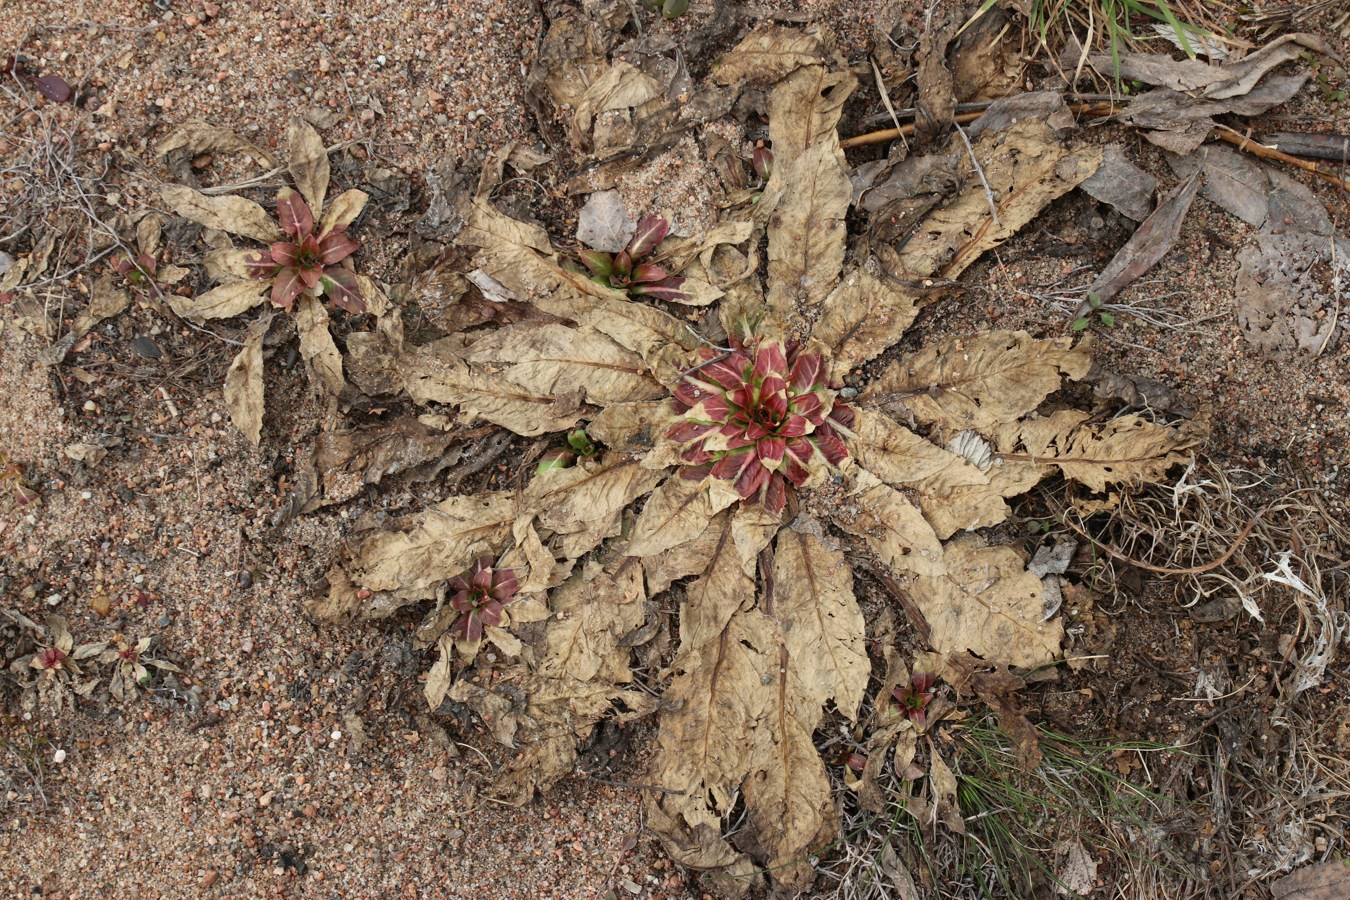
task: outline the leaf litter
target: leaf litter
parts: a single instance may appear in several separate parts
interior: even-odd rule
[[[765,871],[782,886],[804,888],[815,877],[810,858],[839,834],[828,773],[814,740],[827,715],[858,719],[872,673],[853,570],[856,552],[874,557],[925,621],[935,656],[1028,669],[1056,660],[1064,633],[1040,579],[1013,550],[976,531],[1007,519],[1010,501],[1053,473],[1105,492],[1160,478],[1203,437],[1203,425],[1127,416],[1104,422],[1046,401],[1089,372],[1090,342],[993,331],[902,353],[848,402],[841,398],[845,375],[896,346],[935,291],[1096,171],[1103,156],[1038,121],[1017,121],[978,132],[970,150],[983,178],[966,177],[962,147],[956,185],[917,214],[910,232],[849,251],[846,220],[854,196],[837,131],[841,109],[857,83],[832,55],[829,34],[772,26],[756,29],[714,65],[713,79],[732,90],[764,90],[775,165],[756,204],[728,207],[705,237],[667,238],[654,254],[673,274],[706,279],[719,293],[701,326],[572,271],[544,228],[512,218],[493,203],[511,147],[489,158],[458,240],[473,256],[468,287],[535,310],[536,315],[413,346],[394,340],[362,351],[415,403],[540,439],[584,426],[601,447],[596,456],[522,478],[520,489],[453,496],[369,536],[335,563],[311,610],[320,617],[384,618],[414,604],[424,611],[418,645],[439,650],[425,689],[430,704],[467,704],[500,741],[521,751],[493,790],[501,799],[522,804],[577,768],[579,748],[605,723],[655,717],[657,730],[647,822],[676,862],[733,879],[718,883],[736,893]],[[596,79],[575,101],[571,139],[596,157],[632,143],[632,129],[666,102],[647,75],[595,55]],[[471,642],[455,587],[508,570],[519,587]],[[593,248],[627,247],[627,222],[645,213],[594,193],[583,218]],[[934,753],[928,762],[934,810],[949,827],[960,828],[950,768]],[[1015,725],[1017,674],[982,675],[980,694]],[[652,660],[642,647],[663,629],[663,608],[675,610],[675,647]],[[729,839],[724,822],[744,809],[747,826]],[[541,103],[572,96],[560,88],[540,92]]]

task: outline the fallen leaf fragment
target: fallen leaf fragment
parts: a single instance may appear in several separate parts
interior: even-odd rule
[[[254,446],[259,446],[264,406],[262,340],[272,321],[269,316],[251,326],[245,336],[244,345],[229,366],[224,383],[224,397],[232,422]]]

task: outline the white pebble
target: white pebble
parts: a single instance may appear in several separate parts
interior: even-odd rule
[[[331,739],[334,741],[338,741],[342,737],[340,730],[334,730],[331,734]]]
[[[64,749],[57,749],[54,754],[53,759],[56,764],[62,764],[68,755]]]

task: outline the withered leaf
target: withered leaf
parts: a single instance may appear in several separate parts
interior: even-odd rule
[[[183,185],[170,184],[161,186],[160,192],[166,204],[178,214],[202,225],[268,243],[280,240],[282,235],[273,218],[260,206],[252,201],[234,195],[208,196]]]
[[[1305,33],[1284,34],[1234,63],[1216,66],[1194,59],[1175,60],[1162,54],[1122,53],[1115,57],[1103,53],[1089,54],[1088,62],[1103,71],[1111,71],[1118,62],[1119,77],[1159,86],[1209,99],[1223,100],[1248,94],[1268,72],[1285,62],[1296,59],[1308,49],[1325,56],[1334,57],[1334,51],[1321,37]]]
[[[1080,184],[1080,188],[1095,199],[1111,206],[1123,215],[1137,222],[1142,222],[1149,214],[1153,207],[1152,201],[1156,188],[1156,179],[1136,166],[1125,157],[1122,144],[1115,143],[1104,146],[1102,165],[1087,179]]]
[[[330,166],[323,142],[314,127],[302,119],[296,118],[290,124],[288,131],[288,169],[300,193],[316,216],[322,212],[330,175]]]
[[[1155,482],[1172,466],[1188,459],[1184,451],[1198,444],[1206,431],[1201,422],[1183,422],[1175,426],[1161,425],[1133,415],[1121,416],[1100,424],[1094,422],[1089,414],[1076,410],[1059,410],[1047,417],[1030,419],[1006,426],[998,439],[1001,451],[1018,454],[1038,464],[1057,466],[1066,476],[1099,493],[1113,484]]]
[[[345,386],[341,355],[329,330],[329,315],[320,300],[308,294],[303,294],[299,299],[296,309],[295,320],[299,338],[299,348],[302,357],[311,368],[317,385],[331,396],[336,397]]]
[[[1035,409],[1048,395],[1059,388],[1063,376],[1076,380],[1083,378],[1092,364],[1087,341],[1074,346],[1071,338],[1036,339],[1023,332],[992,331],[968,338],[939,341],[891,365],[860,397],[865,406],[905,409],[922,422],[938,424],[952,435],[967,428],[986,433]]]
[[[1140,225],[1088,289],[1088,293],[1096,295],[1101,302],[1106,302],[1150,269],[1167,254],[1180,234],[1181,225],[1201,184],[1198,171],[1167,197]],[[1080,308],[1078,316],[1087,312]]]
[[[769,95],[769,128],[775,167],[789,167],[807,151],[823,144],[828,146],[842,168],[845,164],[844,154],[838,143],[837,128],[845,102],[855,88],[858,81],[848,70],[836,70],[817,64],[798,69],[776,85]]]
[[[487,492],[483,494],[451,497],[426,510],[397,521],[395,530],[380,532],[365,540],[350,557],[340,561],[328,571],[329,595],[312,606],[313,613],[322,618],[334,618],[353,612],[363,618],[382,618],[413,602],[434,598],[437,585],[464,572],[478,555],[496,555],[509,540],[516,509],[515,499],[508,493]],[[357,591],[363,589],[368,595],[363,600]]]
[[[744,80],[757,87],[767,87],[800,67],[816,63],[820,60],[823,48],[818,36],[798,29],[781,26],[765,26],[755,30],[713,65],[713,76],[719,83],[727,85]]]
[[[572,122],[572,138],[577,147],[592,147],[596,155],[605,156],[625,150],[635,135],[620,129],[603,128],[597,120],[605,113],[626,111],[663,98],[661,88],[657,81],[632,65],[621,61],[613,64],[608,71],[586,89],[575,109]]]
[[[905,495],[881,481],[875,475],[861,468],[855,468],[849,505],[835,516],[836,523],[845,530],[862,538],[881,561],[897,574],[910,573],[932,576],[941,575],[945,566],[943,548],[936,534],[919,509]]]
[[[646,452],[654,446],[657,438],[675,418],[675,413],[668,399],[609,404],[594,417],[587,426],[587,431],[591,438],[615,451],[634,454]]]
[[[940,653],[958,653],[967,650],[986,660],[1030,669],[1051,662],[1059,653],[1064,628],[1058,620],[1043,621],[1043,590],[1040,580],[1026,571],[1018,554],[1008,547],[977,547],[973,542],[956,539],[946,545],[943,561],[944,574],[918,575],[908,579],[913,601],[920,607],[930,625],[932,646]]]
[[[618,191],[607,190],[593,193],[587,200],[579,213],[576,234],[577,239],[591,249],[612,253],[623,251],[635,232],[636,224],[628,214]]]
[[[843,553],[828,549],[814,535],[792,528],[780,532],[775,548],[772,608],[769,614],[777,620],[783,632],[786,649],[800,680],[800,688],[808,705],[819,708],[831,700],[846,717],[855,719],[870,677],[871,665],[864,646],[865,629],[862,614],[854,597],[852,570]]]
[[[786,318],[795,315],[802,305],[817,304],[829,295],[842,268],[845,251],[845,218],[851,198],[851,186],[831,144],[823,141],[804,152],[783,174],[784,183],[792,187],[783,196],[770,221],[768,253],[769,305]]]
[[[612,455],[601,462],[582,462],[569,469],[546,472],[531,481],[522,498],[522,511],[537,516],[541,527],[554,536],[558,549],[567,559],[576,559],[598,546],[602,540],[619,533],[622,511],[633,501],[654,489],[666,473],[644,468],[638,463]]]
[[[267,282],[259,280],[240,280],[227,282],[195,298],[181,297],[175,294],[167,295],[168,303],[175,313],[184,318],[201,321],[236,317],[268,301],[270,286]]]
[[[252,325],[244,338],[244,346],[229,365],[224,384],[224,398],[233,423],[253,445],[259,446],[264,406],[262,340],[271,322],[270,316]]]
[[[930,759],[929,782],[933,803],[946,826],[956,833],[966,834],[965,822],[960,812],[957,796],[957,783],[954,773],[937,752],[933,752]]]
[[[161,157],[181,152],[186,157],[194,157],[203,154],[237,153],[247,156],[263,168],[273,168],[276,164],[271,154],[227,129],[198,120],[191,120],[174,131],[156,147],[156,151]],[[141,247],[144,252],[152,252],[147,248]]]
[[[652,493],[634,525],[627,551],[629,555],[637,557],[651,556],[692,540],[704,531],[709,521],[726,504],[710,494],[708,482],[688,479],[677,476],[669,479]]]
[[[354,188],[346,191],[334,198],[323,215],[320,227],[320,233],[347,227],[357,218],[364,209],[369,199],[369,195],[363,191]]]
[[[414,418],[405,417],[364,430],[321,433],[316,439],[312,457],[316,475],[322,482],[322,496],[313,495],[304,502],[301,512],[309,512],[322,506],[351,499],[366,485],[379,483],[384,477],[411,472],[423,479],[438,470],[449,449],[449,462],[459,455],[450,448],[458,439],[455,433],[426,425]]]
[[[261,253],[255,249],[215,249],[207,252],[203,260],[208,277],[215,281],[249,280],[248,261],[260,259]]]
[[[1036,120],[1023,120],[1003,131],[987,133],[974,143],[975,155],[980,161],[997,209],[997,223],[991,211],[988,196],[979,178],[967,179],[960,194],[953,201],[930,214],[903,246],[898,247],[900,268],[917,278],[935,276],[953,280],[985,252],[1011,237],[1050,203],[1092,175],[1101,161],[1101,148],[1093,147],[1070,149],[1061,144],[1047,124]]]
[[[931,290],[903,285],[884,273],[874,274],[872,268],[880,270],[880,264],[874,261],[847,272],[823,303],[823,312],[813,331],[813,337],[829,348],[835,377],[841,378],[857,366],[896,344],[917,316],[920,309],[932,294]]]
[[[641,358],[598,330],[588,327],[574,328],[552,323],[539,325],[530,323],[503,328],[473,343],[459,355],[480,372],[499,372],[502,378],[541,396],[561,396],[578,395],[585,402],[604,404],[656,399],[665,395],[665,389],[645,373],[646,367]]]

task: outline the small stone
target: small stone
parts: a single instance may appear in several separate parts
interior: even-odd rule
[[[57,749],[53,756],[54,763],[60,765],[67,759],[67,752],[63,749]]]
[[[209,888],[218,880],[219,874],[216,870],[208,870],[204,875],[202,881],[202,886],[205,888]]]

